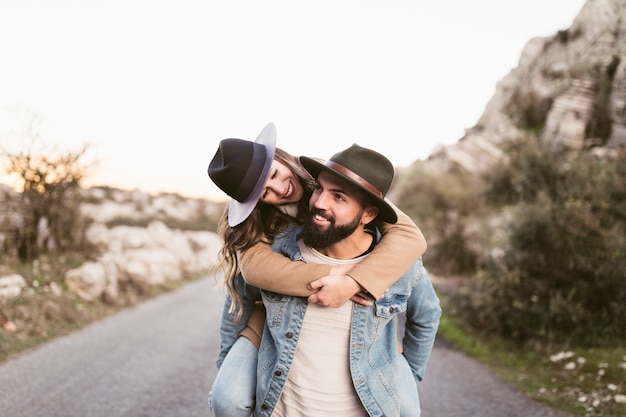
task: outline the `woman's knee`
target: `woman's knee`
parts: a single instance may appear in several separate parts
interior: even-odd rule
[[[217,386],[210,392],[208,402],[213,417],[247,417],[251,416],[254,409],[254,397],[231,385],[228,387]]]

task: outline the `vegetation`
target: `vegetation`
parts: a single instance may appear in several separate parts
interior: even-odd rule
[[[481,296],[468,298],[463,306],[466,321],[488,333],[493,332],[521,344],[538,343],[553,346],[605,347],[625,344],[626,305],[622,302],[626,297],[626,156],[621,152],[611,158],[599,158],[588,152],[582,152],[571,155],[564,150],[549,150],[537,143],[512,149],[510,164],[496,171],[487,193],[488,198],[510,212],[510,219],[507,223],[508,238],[499,256],[487,258],[473,282],[472,292]]]
[[[430,243],[425,264],[436,274],[449,277],[451,271],[462,278],[455,291],[446,294],[441,334],[455,345],[497,370],[498,374],[526,391],[530,397],[572,415],[589,416],[616,416],[626,414],[626,335],[623,324],[626,320],[626,195],[626,152],[620,151],[603,155],[589,150],[573,151],[536,142],[512,143],[506,160],[486,178],[469,180],[463,173],[434,174],[422,166],[415,166],[409,182],[402,184],[399,202],[421,226]]]
[[[413,166],[412,170],[403,176],[399,183],[400,193],[397,200],[404,211],[412,217],[426,233],[428,238],[428,250],[425,255],[425,261],[432,270],[443,276],[474,273],[480,260],[481,230],[475,220],[481,221],[485,205],[481,198],[481,189],[485,187],[481,179],[458,173],[441,173],[432,171],[418,163]]]
[[[420,223],[430,241],[427,263],[430,269],[440,275],[449,276],[450,272],[470,278],[455,302],[468,325],[487,334],[496,334],[518,343],[532,345],[536,343],[560,347],[579,346],[597,347],[625,344],[623,325],[626,320],[626,306],[621,302],[626,296],[626,153],[622,151],[601,158],[588,151],[573,152],[543,145],[538,142],[511,145],[508,160],[482,181],[470,181],[462,174],[442,174],[441,178],[421,172],[401,194],[402,207]]]
[[[24,221],[20,233],[16,234],[14,243],[19,259],[23,261],[31,261],[37,258],[41,249],[46,247],[48,242],[41,244],[40,239],[50,239],[59,250],[71,250],[79,247],[83,241],[79,231],[85,228],[79,224],[78,206],[77,201],[80,183],[86,171],[80,160],[87,150],[86,146],[79,151],[60,154],[53,149],[46,149],[37,135],[31,137],[24,150],[12,153],[2,149],[7,173],[18,176],[21,181],[21,211]],[[42,220],[46,222],[48,235],[43,235],[41,225]]]

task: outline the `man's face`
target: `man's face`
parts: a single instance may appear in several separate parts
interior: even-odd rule
[[[330,173],[322,171],[318,177],[316,186],[311,196],[309,204],[311,214],[305,223],[301,236],[305,244],[316,249],[322,249],[330,246],[337,242],[342,240],[351,235],[360,225],[365,214],[365,210],[360,201],[358,191],[353,185]],[[366,223],[372,219],[365,221]]]

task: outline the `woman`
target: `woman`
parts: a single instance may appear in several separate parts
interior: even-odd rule
[[[309,297],[309,301],[337,307],[351,299],[365,305],[370,305],[424,253],[427,245],[418,227],[403,213],[395,207],[398,220],[395,224],[385,224],[381,227],[384,237],[366,259],[349,270],[311,263],[295,262],[273,251],[269,245],[275,235],[294,222],[302,223],[308,213],[308,202],[315,182],[296,158],[275,146],[276,134],[274,125],[269,123],[254,142],[238,139],[223,139],[209,167],[209,177],[232,198],[219,228],[224,240],[220,254],[225,271],[224,281],[228,290],[222,321],[220,352],[217,362],[219,371],[208,399],[214,416],[236,415],[249,416],[254,408],[254,395],[256,387],[256,359],[264,319],[262,307],[250,312],[240,309],[242,290],[236,286],[236,276],[241,272],[247,283],[262,289],[292,296]],[[248,324],[243,331],[240,322]]]

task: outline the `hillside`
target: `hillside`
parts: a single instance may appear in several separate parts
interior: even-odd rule
[[[588,0],[570,26],[550,37],[538,37],[530,40],[521,53],[518,65],[497,84],[495,93],[477,122],[456,144],[437,148],[427,160],[428,165],[438,170],[448,171],[459,168],[471,174],[487,173],[503,155],[503,146],[514,140],[531,140],[536,137],[545,142],[565,144],[571,148],[603,151],[626,146],[626,0]]]

